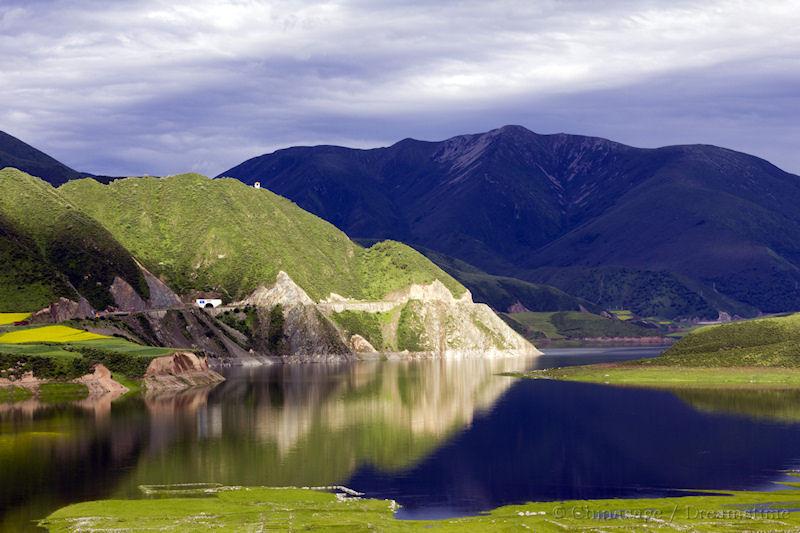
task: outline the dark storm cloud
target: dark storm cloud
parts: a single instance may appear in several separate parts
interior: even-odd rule
[[[587,1],[507,2],[326,2],[282,1],[108,2],[80,1],[37,2],[5,0],[0,7],[0,128],[41,148],[78,169],[107,174],[164,174],[193,170],[213,175],[247,158],[287,145],[327,143],[366,147],[388,144],[405,137],[436,139],[517,122],[541,133],[564,131],[602,136],[640,146],[696,142],[718,144],[760,155],[791,171],[800,171],[799,130],[800,38],[795,31],[800,15],[793,2],[591,2]]]

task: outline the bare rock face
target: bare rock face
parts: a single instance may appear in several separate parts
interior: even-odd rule
[[[369,315],[379,313],[389,318],[382,327],[383,345],[380,349],[391,353],[393,345],[399,351],[412,350],[418,355],[440,357],[499,357],[540,354],[535,347],[514,331],[486,305],[474,303],[468,290],[457,299],[444,284],[437,280],[427,284],[414,284],[388,295],[382,301],[364,301],[345,298],[334,293],[317,304],[282,271],[271,288],[261,287],[237,306],[255,306],[258,310],[259,331],[254,331],[256,352],[280,356],[291,361],[337,360],[356,358],[360,354],[379,352],[360,331],[346,331],[343,327],[335,325],[335,313],[353,312],[370,321]],[[417,338],[414,342],[401,341],[399,318],[401,314],[413,323],[403,331],[404,338],[408,338],[408,328],[412,328]],[[280,324],[281,332],[274,329],[276,320]]]
[[[94,316],[94,310],[91,305],[86,299],[81,297],[79,301],[77,302],[62,297],[51,305],[33,314],[29,320],[34,323],[54,323],[68,320],[90,318]]]
[[[177,352],[169,356],[160,357],[152,360],[145,373],[144,382],[147,392],[155,392],[167,390],[181,390],[194,387],[211,385],[224,381],[224,377],[209,368],[206,358],[202,358],[191,352]]]
[[[262,286],[258,288],[247,298],[237,304],[242,306],[251,305],[257,307],[273,307],[278,304],[287,307],[297,305],[314,305],[313,301],[302,288],[297,285],[289,276],[286,272],[280,271],[277,276],[275,284],[269,288]]]
[[[446,357],[499,357],[537,355],[542,354],[532,344],[512,329],[485,304],[463,303],[448,305],[438,302],[415,301],[410,303],[422,326],[427,347],[434,355]]]
[[[112,374],[108,368],[101,364],[96,364],[92,374],[88,374],[73,381],[84,385],[88,388],[90,396],[103,396],[107,394],[118,396],[126,393],[129,389],[113,379]]]
[[[360,335],[355,334],[350,337],[349,346],[354,352],[359,353],[373,353],[377,352],[377,351],[370,342]]]
[[[180,307],[182,303],[180,298],[163,282],[143,267],[139,265],[145,277],[149,290],[149,297],[148,304],[151,309],[166,309],[176,307]]]
[[[249,297],[235,305],[240,307],[251,306],[258,308],[259,328],[254,332],[256,349],[260,353],[280,356],[294,360],[317,361],[341,360],[352,357],[352,352],[336,328],[301,287],[296,284],[286,272],[280,271],[277,276],[275,284],[268,288],[263,286],[258,288]],[[276,324],[273,310],[280,310],[280,325]]]
[[[456,299],[447,287],[438,280],[435,280],[427,285],[417,284],[413,284],[401,290],[390,294],[385,297],[385,300],[398,303],[403,303],[412,300],[417,300],[429,302],[437,301],[447,303],[463,302],[472,303],[472,294],[467,289],[460,298]]]
[[[415,354],[438,357],[503,357],[541,354],[536,348],[513,330],[486,305],[474,303],[468,290],[457,299],[440,281],[436,280],[427,285],[415,284],[388,295],[381,302],[366,302],[344,299],[333,294],[318,305],[326,313],[341,313],[347,311],[366,315],[372,313],[405,314],[416,337],[413,348]],[[391,319],[382,332],[384,341],[400,350],[410,349],[400,343],[399,322]],[[355,332],[346,332],[349,348],[357,354],[375,350],[363,337]]]
[[[510,313],[514,313],[529,312],[529,308],[528,310],[520,301],[517,301],[507,308],[507,312]]]
[[[147,304],[129,283],[116,275],[110,287],[109,291],[114,299],[116,308],[122,311],[137,312],[143,311],[147,308]]]

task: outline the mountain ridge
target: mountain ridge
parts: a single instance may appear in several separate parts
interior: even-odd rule
[[[636,148],[602,138],[563,134],[540,135],[520,126],[507,126],[483,133],[457,136],[440,142],[404,140],[385,148],[355,149],[327,146],[289,148],[252,158],[220,174],[249,183],[257,182],[338,226],[357,239],[395,239],[460,259],[492,274],[551,284],[606,307],[629,306],[642,315],[714,317],[719,310],[734,312],[775,312],[800,308],[800,215],[794,206],[800,204],[800,178],[754,156],[710,145],[676,145],[657,148]],[[567,267],[585,269],[603,268],[634,275],[637,295],[630,301],[605,297],[603,292],[585,282],[585,272],[567,280],[547,281],[547,269]],[[675,291],[662,284],[669,277],[684,288]]]

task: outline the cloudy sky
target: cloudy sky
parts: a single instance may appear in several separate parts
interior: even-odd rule
[[[600,136],[639,146],[691,143],[717,144],[759,155],[790,171],[800,174],[800,4],[799,0],[730,1],[636,0],[407,1],[194,1],[0,0],[0,128],[47,152],[76,169],[110,175],[168,174],[191,170],[214,175],[250,157],[295,144],[339,144],[360,147],[384,146],[406,137],[435,140],[516,123],[540,133],[568,132]]]

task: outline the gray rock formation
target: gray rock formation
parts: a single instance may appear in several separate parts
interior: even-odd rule
[[[148,307],[147,303],[143,300],[130,284],[117,275],[110,286],[109,291],[114,299],[116,308],[122,311],[136,312],[145,311]]]
[[[280,356],[304,359],[338,359],[355,357],[359,354],[400,352],[432,357],[498,357],[540,354],[536,348],[509,327],[486,305],[474,303],[468,290],[458,299],[438,280],[428,284],[415,284],[390,294],[381,301],[358,301],[333,294],[316,305],[301,288],[284,272],[280,272],[273,287],[260,287],[249,297],[234,305],[258,307],[262,331],[256,331],[256,338],[265,339],[276,333],[265,328],[266,318],[278,305],[282,311],[284,342],[277,351]],[[275,347],[263,342],[257,342],[258,352],[275,351]],[[376,324],[380,324],[380,339],[376,338]],[[348,320],[339,319],[347,314]]]
[[[295,283],[286,272],[280,271],[277,276],[275,284],[268,288],[263,285],[259,287],[247,298],[235,305],[244,306],[251,305],[257,307],[265,307],[270,308],[276,305],[281,305],[285,307],[300,305],[314,305],[313,301],[304,290]]]
[[[62,297],[47,307],[33,314],[29,320],[34,323],[54,323],[68,320],[89,318],[94,316],[94,310],[91,305],[86,299],[81,297],[78,302]]]

